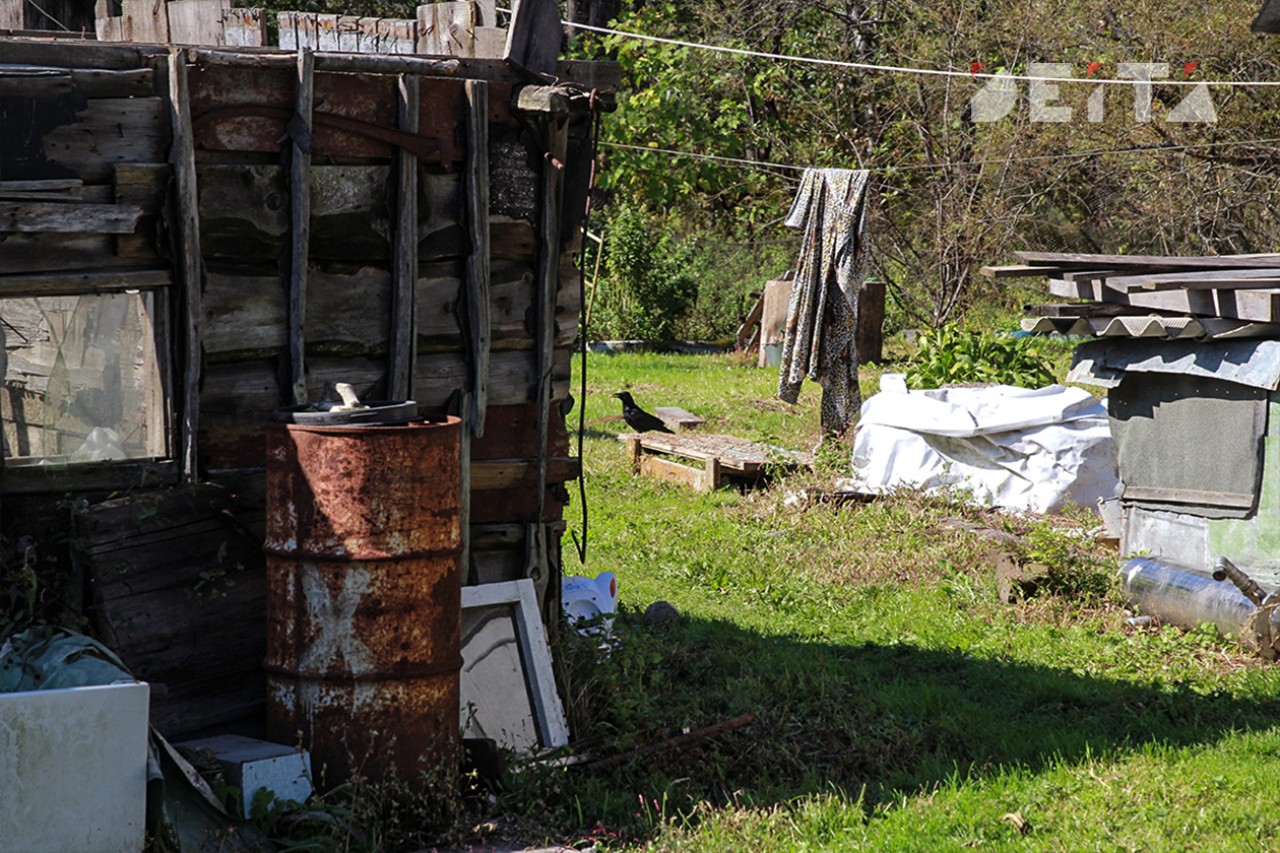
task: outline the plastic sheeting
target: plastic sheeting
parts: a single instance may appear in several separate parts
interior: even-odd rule
[[[864,402],[854,444],[851,478],[838,485],[852,491],[879,493],[905,488],[961,494],[976,503],[1018,511],[1055,512],[1071,504],[1093,506],[1098,499],[1116,496],[1121,489],[1112,458],[1111,439],[1105,404],[1083,390],[1056,385],[1034,390],[1005,386],[908,391],[901,375],[887,374],[881,379],[881,392]]]

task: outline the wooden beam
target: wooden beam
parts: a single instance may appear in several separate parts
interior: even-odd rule
[[[57,69],[18,68],[0,70],[0,97],[52,98],[67,94],[73,91],[74,86],[69,72]]]
[[[1126,292],[1114,289],[1100,283],[1065,282],[1059,279],[1049,279],[1049,291],[1059,297],[1090,299],[1099,302],[1190,314],[1200,317],[1218,317],[1267,323],[1280,321],[1280,289],[1249,289],[1148,291],[1139,289]]]
[[[561,215],[564,181],[564,164],[567,155],[569,122],[549,115],[544,123],[545,149],[540,177],[538,246],[536,332],[538,363],[538,442],[536,494],[538,520],[543,519],[546,502],[548,439],[552,406],[552,366],[554,362],[556,301],[559,285]],[[526,574],[533,580],[542,601],[549,583],[559,584],[559,579],[550,577],[551,569],[544,540],[541,547],[529,549],[530,561],[526,566]]]
[[[528,77],[513,70],[503,59],[454,57],[448,58],[418,56],[330,53],[315,53],[316,71],[351,73],[414,74],[425,77],[485,80],[491,82],[516,83],[527,82]],[[246,52],[228,48],[189,47],[190,60],[196,64],[268,69],[290,67],[295,63],[291,54],[276,52]],[[587,82],[598,78],[613,79],[619,75],[617,63],[604,62],[558,61],[555,67],[555,75],[565,82]],[[110,61],[123,64],[127,58],[111,56]],[[0,64],[5,60],[4,45],[0,44]],[[86,67],[86,61],[75,62],[76,67]],[[29,53],[24,51],[20,54],[25,62]]]
[[[1009,278],[1041,277],[1061,271],[1059,266],[1019,264],[1015,265],[983,266],[980,271],[982,275],[998,279]]]
[[[73,272],[26,275],[0,275],[0,293],[3,297],[70,295],[85,293],[106,293],[137,289],[148,289],[170,286],[173,280],[170,270],[136,269],[86,272]]]
[[[291,249],[289,331],[291,386],[290,400],[295,405],[307,403],[305,352],[305,322],[307,278],[309,258],[311,125],[314,84],[314,54],[307,50],[299,50],[295,59],[297,74],[296,113],[289,127],[292,138],[290,172]]]
[[[184,333],[183,383],[179,397],[182,401],[179,467],[184,481],[195,482],[198,478],[197,435],[199,424],[199,404],[202,373],[201,304],[203,273],[199,232],[198,195],[186,59],[179,50],[170,52],[168,63],[172,137],[171,158],[177,189],[173,217],[179,250],[178,265],[182,278]]]
[[[123,204],[90,204],[29,201],[18,203],[0,202],[0,232],[133,234],[144,212],[140,206]]]
[[[468,137],[465,182],[467,229],[472,248],[466,262],[466,297],[469,353],[471,366],[470,384],[472,396],[471,428],[477,438],[483,436],[488,399],[489,366],[492,331],[491,302],[491,270],[489,216],[489,141],[488,126],[489,100],[488,83],[483,81],[466,81],[465,86],[468,108],[466,125]]]
[[[151,46],[141,46],[133,44],[112,44],[89,41],[46,42],[16,39],[0,39],[0,65],[27,65],[79,69],[101,69],[120,70],[141,68],[145,66],[149,57],[166,55],[167,49]]]
[[[412,372],[417,358],[417,328],[416,285],[418,273],[418,158],[407,149],[398,148],[396,153],[397,167],[397,215],[393,243],[393,283],[391,337],[389,352],[389,392],[392,400],[408,400],[413,386]],[[412,75],[400,75],[398,119],[400,129],[416,133],[419,121],[419,79]]]
[[[1018,251],[1013,253],[1019,260],[1033,264],[1063,265],[1089,265],[1095,268],[1109,267],[1122,270],[1154,266],[1172,269],[1200,270],[1223,269],[1248,269],[1264,267],[1274,267],[1280,264],[1280,254],[1259,254],[1191,257],[1130,255],[1111,255]]]

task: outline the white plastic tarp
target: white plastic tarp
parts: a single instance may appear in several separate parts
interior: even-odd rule
[[[879,493],[903,488],[963,493],[976,503],[1018,511],[1055,512],[1070,504],[1093,507],[1098,499],[1116,496],[1121,489],[1112,458],[1110,431],[1105,404],[1084,390],[1057,385],[1035,390],[1004,386],[908,391],[901,375],[887,374],[881,380],[881,392],[864,402],[856,434],[852,463],[853,477],[839,485],[857,491]]]

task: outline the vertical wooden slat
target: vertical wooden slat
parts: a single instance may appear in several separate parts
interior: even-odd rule
[[[199,392],[201,376],[201,323],[202,267],[198,212],[198,194],[186,62],[182,51],[172,50],[168,62],[169,90],[173,137],[171,156],[177,191],[173,214],[180,250],[179,268],[182,279],[184,330],[184,367],[181,393],[182,407],[179,463],[184,481],[193,482],[197,479],[197,434],[199,423]]]
[[[253,8],[231,8],[223,11],[223,43],[227,46],[267,46],[267,21],[265,9],[259,7]]]
[[[529,543],[526,571],[538,590],[539,601],[547,602],[547,586],[560,580],[552,577],[542,526],[546,502],[548,442],[552,401],[552,374],[556,333],[555,312],[559,284],[561,215],[563,192],[563,172],[568,140],[568,119],[555,114],[546,116],[546,144],[541,175],[536,286],[537,323],[538,395],[537,517],[535,524],[536,541]],[[543,614],[554,619],[557,614]]]
[[[472,570],[471,494],[471,450],[472,440],[471,431],[466,428],[465,421],[472,405],[471,394],[464,391],[461,396],[460,411],[464,420],[463,428],[460,432],[460,521],[462,550],[461,563],[462,583],[466,585],[474,581]]]
[[[310,50],[300,49],[297,56],[297,83],[296,112],[289,128],[292,139],[292,153],[290,173],[292,253],[291,258],[289,332],[292,404],[299,405],[307,402],[305,351],[305,318],[307,279],[309,254],[310,192],[310,158],[314,71],[314,57]]]
[[[554,74],[563,35],[558,7],[555,0],[514,0],[503,58],[530,71]]]
[[[488,122],[489,95],[487,82],[470,80],[464,83],[468,106],[467,126],[468,140],[465,180],[467,224],[471,242],[471,252],[466,263],[466,288],[473,410],[471,419],[472,431],[476,437],[482,437],[484,432],[491,343],[489,195]]]
[[[397,148],[397,223],[394,236],[394,257],[391,337],[389,355],[390,395],[392,400],[405,400],[410,398],[413,385],[413,372],[416,361],[416,284],[418,269],[418,158],[406,149]],[[419,78],[414,75],[399,75],[399,129],[417,134],[419,125]]]
[[[169,42],[169,28],[166,2],[154,0],[122,0],[124,24],[124,33],[127,40],[136,42],[164,44]]]

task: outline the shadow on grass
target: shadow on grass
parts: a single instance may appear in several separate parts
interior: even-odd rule
[[[1280,702],[1201,694],[1187,687],[1152,687],[1073,674],[1070,669],[1011,663],[907,645],[846,646],[761,636],[729,623],[692,619],[677,625],[645,628],[633,617],[619,623],[621,642],[608,659],[594,660],[580,649],[571,652],[571,711],[587,736],[578,747],[597,756],[627,755],[690,727],[696,729],[752,712],[757,716],[751,725],[706,739],[689,748],[665,750],[579,771],[574,784],[587,821],[623,822],[634,813],[636,792],[672,792],[672,807],[685,808],[699,801],[721,806],[738,795],[759,806],[837,787],[855,796],[865,787],[866,807],[951,778],[980,776],[1018,767],[1034,771],[1055,763],[1126,751],[1151,741],[1176,746],[1212,742],[1229,732],[1272,727],[1280,712]],[[629,803],[612,802],[618,791],[631,791]]]

